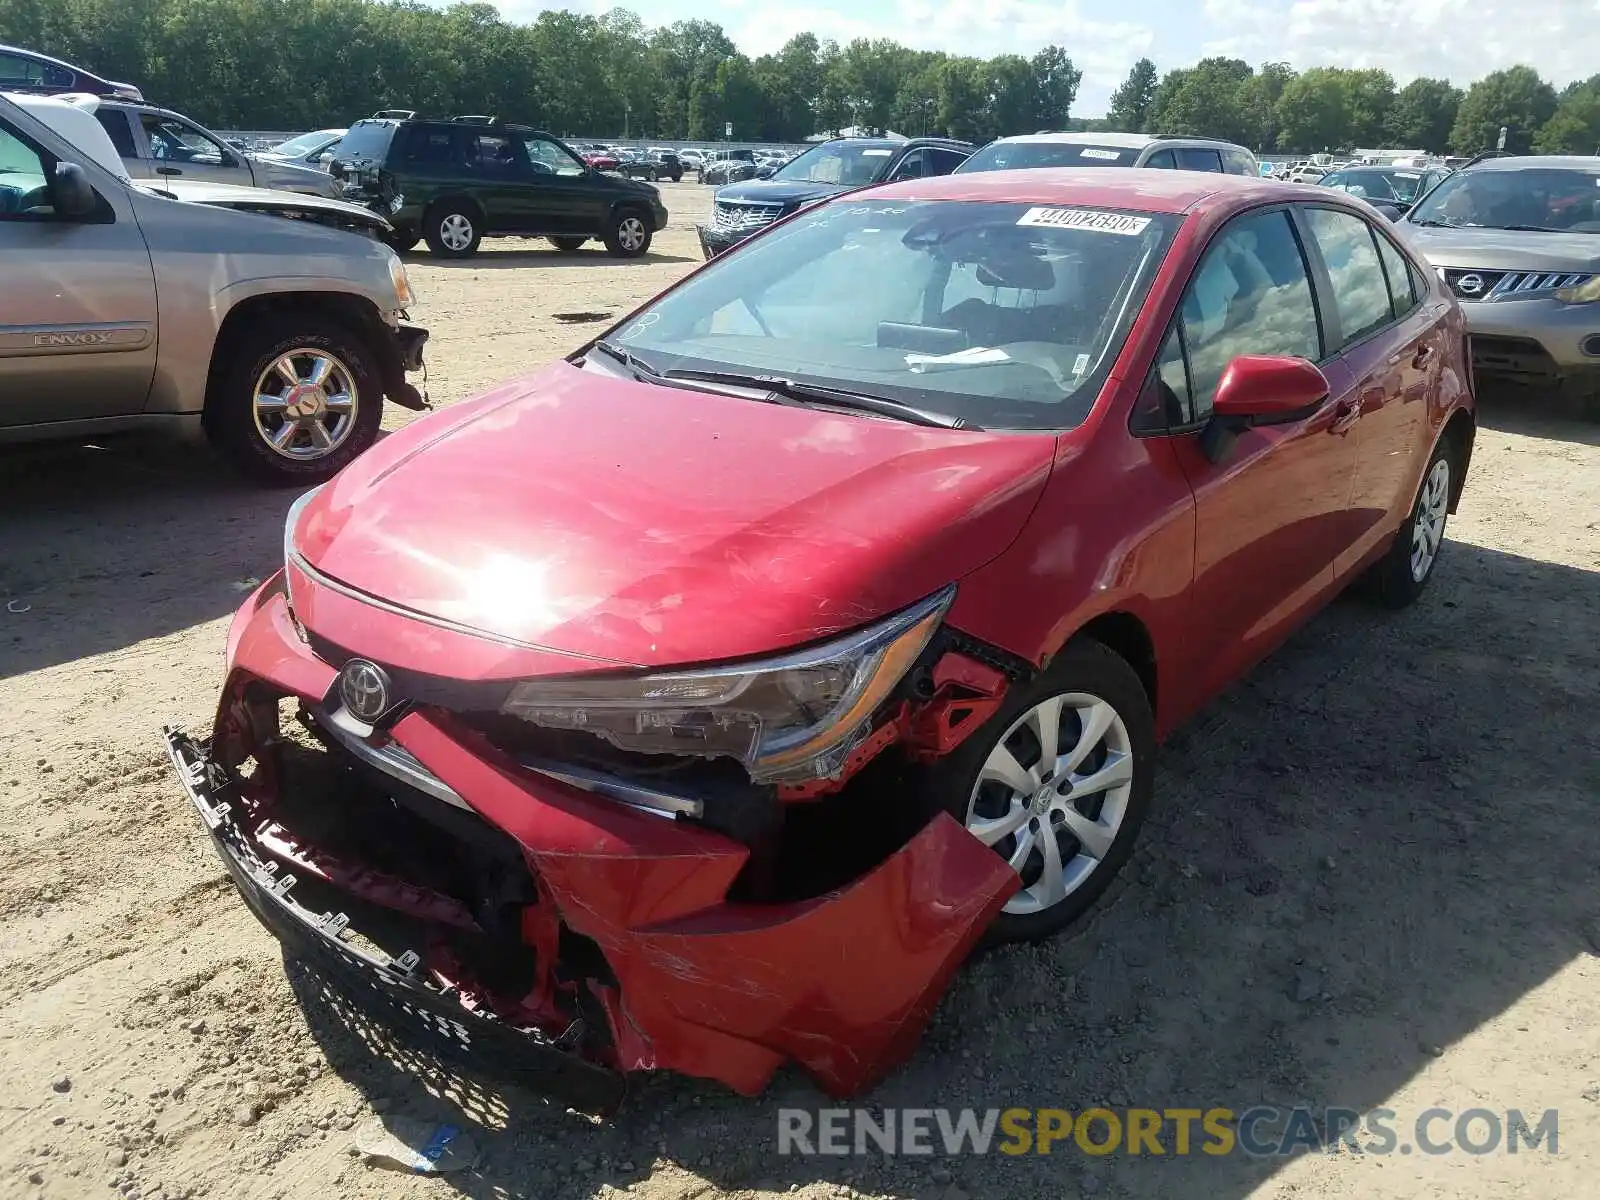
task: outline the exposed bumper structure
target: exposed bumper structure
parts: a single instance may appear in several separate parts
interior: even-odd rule
[[[276,577],[249,599],[230,632],[228,680],[209,744],[169,731],[168,752],[249,907],[278,938],[390,1025],[485,1074],[513,1077],[596,1111],[615,1107],[626,1072],[665,1069],[719,1080],[743,1094],[759,1093],[783,1061],[796,1060],[833,1096],[865,1089],[910,1053],[952,974],[1019,883],[1007,864],[941,813],[864,873],[812,897],[768,904],[738,897],[751,848],[690,819],[654,812],[525,766],[443,710],[414,707],[352,756],[346,731],[320,749],[297,748],[276,729],[280,701],[298,702],[311,727],[327,729],[336,670],[303,637]]]

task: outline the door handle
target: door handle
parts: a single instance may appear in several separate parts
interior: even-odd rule
[[[1362,413],[1362,404],[1359,397],[1347,397],[1336,404],[1334,410],[1334,418],[1329,427],[1329,433],[1342,434],[1347,432],[1360,420]]]
[[[181,176],[183,173],[180,168],[166,166],[155,168],[155,174],[166,176]]]
[[[1412,359],[1412,365],[1414,369],[1423,369],[1431,362],[1435,352],[1431,345],[1423,344],[1417,348]]]

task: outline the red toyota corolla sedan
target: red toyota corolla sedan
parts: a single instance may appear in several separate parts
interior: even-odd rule
[[[787,1058],[841,1096],[868,1085],[909,1051],[952,972],[978,940],[1048,936],[1087,909],[1128,856],[1149,803],[1157,743],[1354,579],[1393,607],[1412,602],[1431,578],[1473,448],[1473,405],[1461,314],[1440,283],[1371,208],[1338,193],[1220,175],[1130,170],[966,174],[886,186],[803,211],[693,274],[571,357],[399,431],[291,509],[283,569],[248,599],[229,633],[226,684],[210,739],[168,731],[172,756],[246,902],[338,989],[444,1050],[603,1110],[617,1103],[626,1072],[671,1068],[756,1093]]]

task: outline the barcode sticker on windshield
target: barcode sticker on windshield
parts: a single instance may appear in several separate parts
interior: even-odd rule
[[[1035,226],[1085,230],[1132,236],[1140,235],[1150,223],[1150,218],[1108,212],[1088,210],[1032,207],[1016,222],[1020,226]]]
[[[1121,151],[1091,147],[1086,147],[1080,151],[1080,157],[1094,159],[1115,161],[1121,158]]]

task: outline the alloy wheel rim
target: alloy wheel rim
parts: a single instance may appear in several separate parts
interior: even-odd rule
[[[1438,554],[1448,514],[1450,471],[1448,458],[1441,458],[1434,465],[1423,485],[1414,519],[1410,565],[1413,581],[1419,583],[1427,577]]]
[[[360,396],[351,369],[328,351],[312,348],[296,348],[279,356],[259,375],[254,389],[253,410],[255,425],[264,444],[276,455],[298,462],[318,461],[337,450],[349,437],[355,425]]]
[[[444,217],[440,226],[440,238],[447,248],[458,251],[466,249],[472,242],[473,227],[471,222],[464,214],[453,213]]]
[[[626,217],[619,223],[619,240],[624,247],[629,250],[636,250],[642,245],[644,237],[644,228],[641,221],[635,217]]]
[[[1022,878],[1023,887],[1003,908],[1006,914],[1027,915],[1052,909],[1080,889],[1110,852],[1126,818],[1131,802],[1134,767],[1131,741],[1124,721],[1109,702],[1093,694],[1074,692],[1048,697],[1024,712],[996,742],[980,770],[969,799],[966,829],[1002,856]]]

